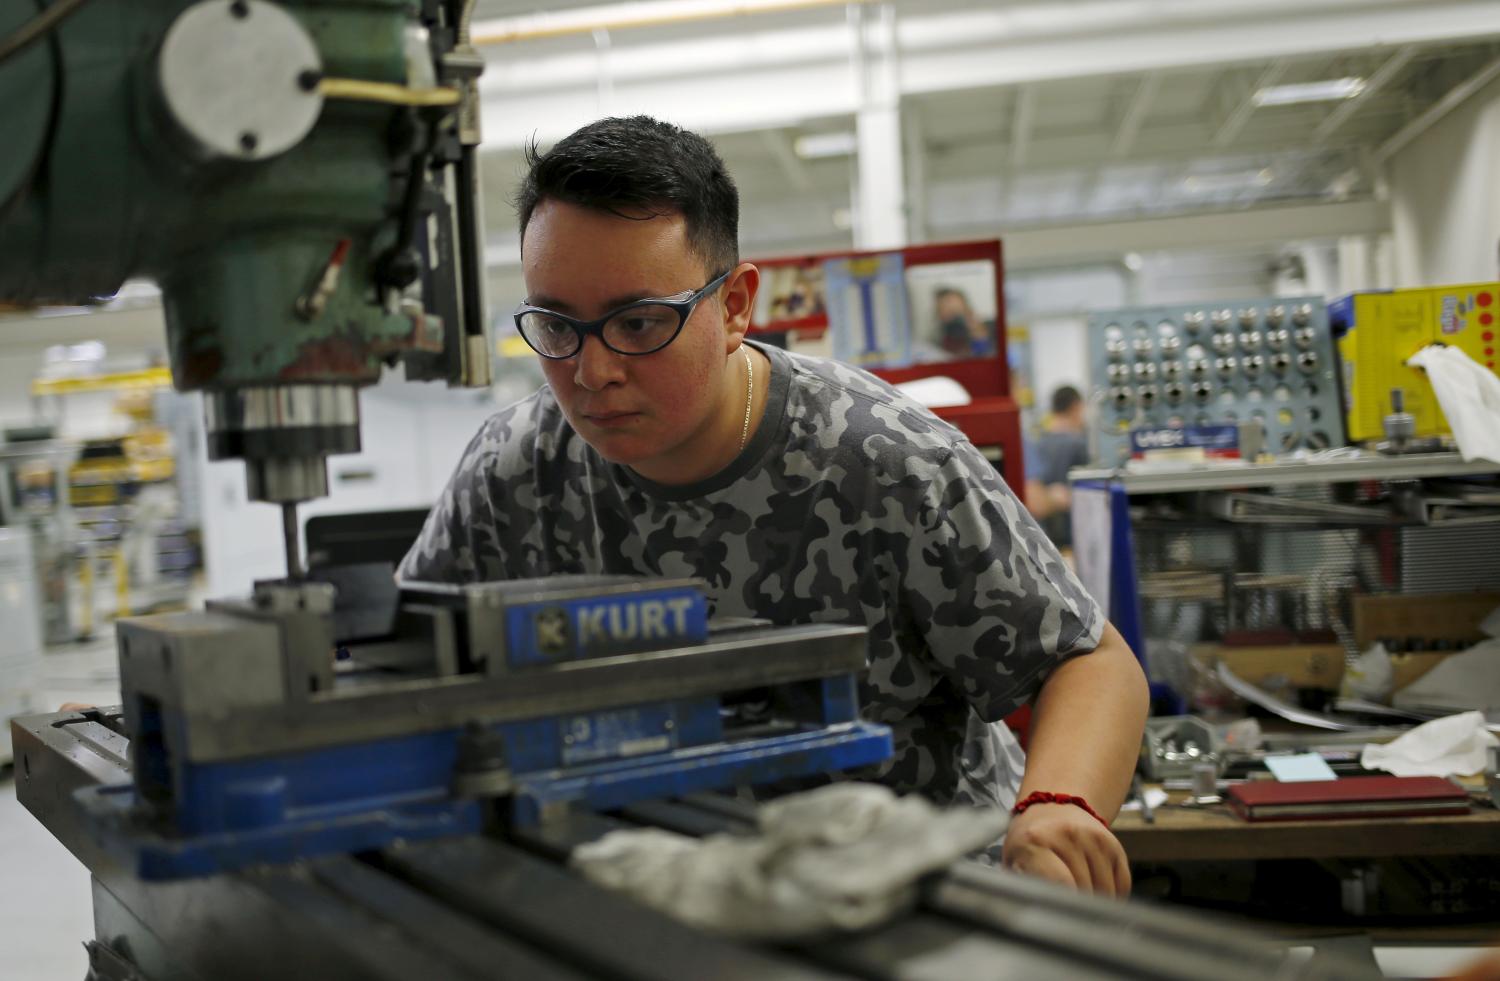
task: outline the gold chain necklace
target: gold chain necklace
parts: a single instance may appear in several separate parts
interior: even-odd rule
[[[739,448],[742,452],[747,444],[753,397],[753,361],[747,346],[742,346],[747,367],[747,398],[741,439]]]

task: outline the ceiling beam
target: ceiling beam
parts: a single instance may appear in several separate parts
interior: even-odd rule
[[[1285,73],[1290,63],[1286,58],[1277,58],[1269,63],[1260,73],[1257,79],[1243,95],[1239,102],[1222,123],[1212,138],[1213,147],[1227,147],[1237,136],[1249,119],[1256,107],[1254,99],[1257,91],[1275,85]]]
[[[1357,95],[1342,102],[1319,124],[1314,134],[1314,141],[1318,143],[1326,142],[1338,128],[1351,118],[1357,110],[1364,106],[1373,95],[1389,84],[1420,50],[1418,45],[1407,45],[1398,49],[1368,76],[1362,89]]]
[[[1149,72],[1141,78],[1123,115],[1116,130],[1110,153],[1111,157],[1120,158],[1128,155],[1144,121],[1148,116],[1162,82],[1162,72]]]
[[[1033,127],[1037,96],[1036,85],[1027,85],[1019,86],[1015,94],[1011,126],[1009,165],[1011,171],[1017,171],[1024,166]]]
[[[1349,235],[1378,235],[1391,230],[1391,215],[1388,205],[1369,199],[1337,203],[1245,208],[1177,216],[1013,229],[1002,231],[1007,270],[1051,266],[1074,262],[1105,260],[1114,261],[1126,252],[1179,251],[1223,247],[1257,246],[1303,239],[1331,239]],[[994,223],[974,222],[933,227],[935,237],[997,233]]]
[[[1456,86],[1430,107],[1406,124],[1377,148],[1372,156],[1376,164],[1384,162],[1489,83],[1500,75],[1500,57],[1492,60],[1476,73]]]
[[[1155,143],[1149,146],[1137,145],[1132,153],[1120,160],[1107,157],[1102,141],[1096,141],[1088,152],[1064,146],[1058,149],[1059,139],[1050,135],[1046,140],[1033,141],[1026,165],[1017,174],[1055,173],[1063,169],[1109,166],[1145,166],[1163,163],[1189,162],[1215,156],[1205,151],[1203,141],[1189,142],[1175,139],[1170,147]],[[962,142],[950,141],[941,145],[945,164],[939,171],[943,180],[993,177],[993,169],[988,162],[1004,152],[1008,144],[992,136]],[[1360,150],[1360,145],[1339,139],[1320,147],[1311,147],[1305,139],[1288,137],[1256,143],[1254,151],[1257,155],[1270,156],[1299,150],[1313,152],[1325,157]],[[956,167],[954,158],[961,158],[961,164]]]
[[[869,2],[864,0],[740,0],[713,5],[699,3],[694,10],[666,0],[639,0],[639,2],[609,3],[588,7],[496,18],[473,23],[470,29],[473,45],[490,46],[604,31],[673,27],[684,24],[757,14],[784,14],[825,7],[841,7]]]

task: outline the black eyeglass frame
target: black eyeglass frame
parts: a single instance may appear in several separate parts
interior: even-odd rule
[[[680,301],[667,298],[645,298],[619,307],[596,320],[585,322],[545,308],[523,303],[516,308],[513,317],[518,333],[539,356],[552,360],[566,360],[577,356],[582,350],[588,336],[595,336],[609,350],[620,355],[634,357],[656,353],[672,343],[680,333],[697,305],[703,298],[723,284],[732,271],[732,267]],[[623,313],[643,306],[664,306],[674,310],[679,315],[679,323],[670,336],[658,346],[646,351],[622,351],[610,344],[603,332],[605,325]],[[541,313],[567,324],[573,328],[577,344],[573,351],[565,355],[548,354],[540,350],[527,335],[521,320],[528,313]]]

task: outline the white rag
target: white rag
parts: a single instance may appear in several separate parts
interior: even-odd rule
[[[700,840],[657,829],[617,831],[575,849],[569,862],[593,883],[620,892],[691,925],[731,937],[784,940],[873,926],[915,903],[917,880],[993,843],[1003,834],[1010,816],[1003,810],[972,808],[938,809],[920,796],[898,797],[885,786],[855,783],[840,783],[776,800],[760,807],[758,835],[717,834]]]
[[[1433,776],[1474,775],[1485,769],[1487,748],[1495,742],[1495,737],[1488,732],[1483,712],[1473,711],[1449,716],[1422,724],[1386,744],[1366,744],[1361,757],[1361,765],[1367,769],[1381,769],[1398,776],[1429,775]]]
[[[1500,463],[1500,378],[1456,347],[1434,344],[1423,348],[1408,358],[1407,363],[1425,371],[1451,429],[1460,453],[1465,461],[1481,459]]]

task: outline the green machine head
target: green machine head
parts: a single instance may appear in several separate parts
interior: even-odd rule
[[[327,494],[325,456],[359,450],[358,388],[376,381],[383,366],[403,362],[408,377],[472,385],[489,383],[476,152],[479,143],[477,77],[484,65],[466,37],[473,0],[29,0],[0,6],[0,103],[6,106],[7,149],[0,156],[0,300],[13,304],[79,303],[114,293],[128,277],[149,277],[162,286],[174,383],[178,389],[204,391],[210,456],[245,459],[250,498],[288,505]]]

